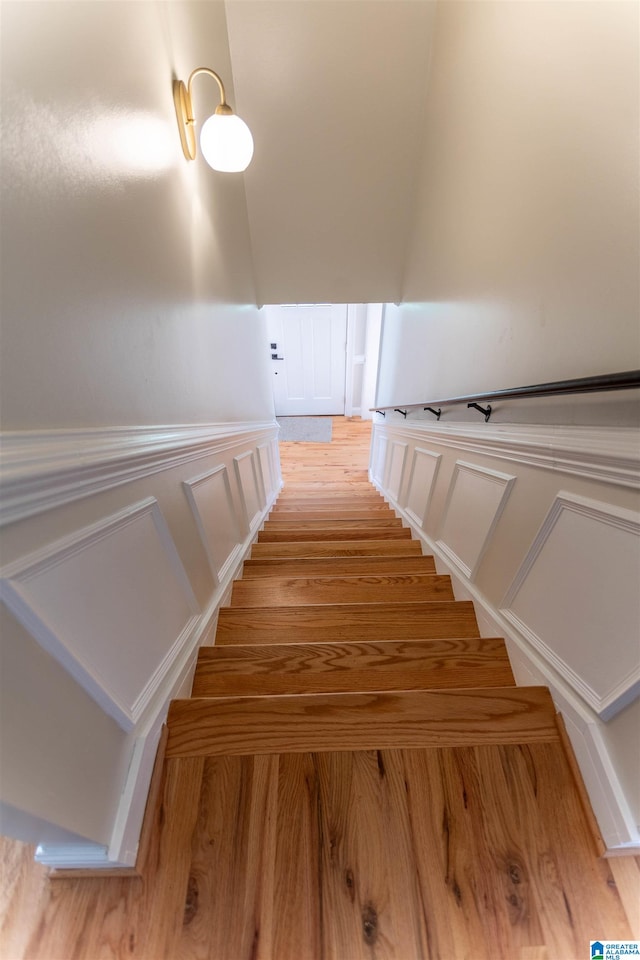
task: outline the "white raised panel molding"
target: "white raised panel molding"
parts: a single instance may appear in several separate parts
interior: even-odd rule
[[[270,503],[279,492],[283,485],[281,471],[278,442],[277,438],[272,438],[269,443],[270,459],[272,467],[272,472],[274,485],[270,499]]]
[[[454,470],[441,523],[438,545],[442,551],[462,572],[467,579],[473,580],[505,505],[515,477],[462,461],[457,461]]]
[[[369,460],[369,479],[376,483],[382,484],[381,461],[381,455],[382,445],[386,443],[386,438],[380,433],[372,432]]]
[[[261,512],[261,489],[257,473],[254,451],[250,450],[234,458],[234,466],[238,483],[243,511],[248,532],[253,532],[259,524]]]
[[[421,528],[423,527],[441,459],[441,455],[420,447],[414,447],[412,462],[409,478],[406,501],[406,513]]]
[[[227,565],[232,562],[241,539],[226,466],[222,464],[211,470],[182,484],[194,516],[200,537],[204,545],[215,582],[219,583],[224,577]]]
[[[4,432],[1,436],[2,452],[0,459],[0,526],[176,466],[262,440],[267,433],[277,437],[277,423],[270,421],[182,425],[140,426],[65,430]]]
[[[556,498],[503,601],[502,614],[560,674],[573,690],[605,721],[610,718],[640,694],[640,514],[604,503],[561,492]]]
[[[269,502],[272,500],[275,488],[275,478],[273,469],[271,444],[268,442],[257,445],[258,457],[263,488],[263,502]]]
[[[373,477],[386,489],[385,477],[387,464],[387,447],[388,443],[386,435],[377,436],[377,441],[374,453],[373,464]]]
[[[198,604],[156,499],[148,498],[24,557],[0,571],[0,597],[40,645],[62,665],[86,691],[126,731],[136,724],[188,639],[199,616]]]
[[[387,487],[392,498],[396,503],[399,499],[403,478],[408,444],[404,442],[393,440],[390,447]]]

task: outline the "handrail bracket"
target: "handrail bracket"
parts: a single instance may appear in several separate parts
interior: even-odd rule
[[[467,408],[474,408],[481,412],[484,416],[485,422],[489,421],[491,416],[492,408],[489,403],[486,408],[484,408],[476,402],[471,402],[467,404]]]

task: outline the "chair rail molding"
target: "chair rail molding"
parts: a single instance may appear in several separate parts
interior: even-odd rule
[[[467,423],[446,423],[431,421],[374,423],[374,438],[390,437],[409,438],[424,444],[430,440],[435,444],[555,471],[632,488],[640,489],[640,431],[633,427],[597,428],[574,426],[512,424],[499,425]]]
[[[240,445],[277,437],[277,425],[274,421],[260,422],[216,423],[193,425],[139,426],[65,430],[5,432],[0,436],[2,454],[0,460],[0,526],[185,463],[236,448]]]

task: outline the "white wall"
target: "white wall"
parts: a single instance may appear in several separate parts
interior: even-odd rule
[[[58,865],[132,864],[159,731],[170,697],[188,692],[197,646],[211,636],[219,603],[280,483],[264,320],[256,307],[243,178],[213,173],[200,159],[189,165],[180,150],[171,81],[206,63],[221,73],[233,98],[223,3],[2,3],[3,232],[2,261],[2,379],[3,453],[0,472],[3,540],[0,592],[4,601],[1,641],[2,774],[0,800],[4,829],[23,838],[57,844],[42,859]],[[197,115],[218,97],[203,78],[196,87]]]
[[[3,221],[2,310],[3,325],[2,404],[4,429],[253,420],[272,416],[270,384],[262,350],[264,321],[250,304],[255,303],[243,176],[215,174],[200,158],[190,165],[181,152],[172,97],[172,74],[185,79],[195,66],[208,63],[222,74],[233,96],[223,3],[8,3],[2,5]],[[197,116],[216,103],[217,86],[203,77],[196,81]]]
[[[239,113],[248,121],[260,146],[246,175],[250,228],[255,257],[258,300],[264,303],[357,303],[399,299],[408,232],[411,222],[419,160],[422,115],[434,5],[430,0],[360,0],[356,2],[233,0],[227,4],[230,45]]]
[[[638,187],[640,102],[638,4],[623,2],[539,3],[461,2],[438,5],[426,109],[421,183],[400,308],[387,308],[377,404],[407,403],[567,378],[640,368],[639,231]]]

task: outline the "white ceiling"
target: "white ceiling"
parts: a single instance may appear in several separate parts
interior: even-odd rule
[[[419,165],[434,8],[432,0],[227,0],[227,19],[236,111],[248,122],[255,139],[254,159],[244,176],[258,297],[261,303],[298,302],[380,302],[400,300],[405,256],[410,235]]]

